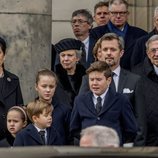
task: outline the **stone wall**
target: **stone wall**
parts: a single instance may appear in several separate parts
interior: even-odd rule
[[[0,35],[6,39],[8,47],[5,64],[6,69],[18,75],[20,79],[21,86],[25,104],[34,99],[36,95],[34,90],[35,76],[38,70],[45,67],[50,68],[51,42],[51,12],[52,4],[51,6],[52,0],[0,0],[0,22],[1,20],[0,29]]]

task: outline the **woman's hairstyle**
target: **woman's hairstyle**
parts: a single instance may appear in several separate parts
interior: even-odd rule
[[[11,107],[8,111],[8,113],[11,111],[17,111],[21,114],[21,118],[23,122],[27,122],[27,115],[24,107],[20,106],[15,106]]]
[[[38,71],[36,77],[36,83],[37,85],[40,79],[40,76],[48,76],[53,77],[56,81],[57,83],[58,81],[56,74],[52,71],[48,69],[42,69]]]
[[[99,48],[101,48],[101,42],[100,44],[101,39],[97,39],[99,40],[96,42],[92,52],[96,62],[98,60],[97,57]]]

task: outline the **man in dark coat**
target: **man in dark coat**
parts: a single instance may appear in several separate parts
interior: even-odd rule
[[[138,64],[142,62],[143,62],[144,58],[145,60],[146,54],[146,48],[145,44],[150,37],[156,34],[158,34],[158,7],[156,7],[155,10],[154,15],[154,19],[153,17],[154,21],[153,20],[154,24],[154,28],[155,27],[149,34],[142,37],[138,39],[133,50],[132,56],[131,59],[131,67],[133,67]]]
[[[130,70],[130,64],[131,56],[133,52],[133,48],[135,44],[136,40],[142,36],[147,34],[147,32],[137,27],[131,26],[127,23],[128,15],[129,15],[128,8],[128,3],[124,0],[110,0],[109,4],[109,8],[110,20],[108,24],[103,26],[97,27],[91,30],[90,35],[91,39],[92,39],[95,41],[105,34],[106,33],[113,32],[117,34],[118,35],[123,37],[125,42],[125,52],[120,62],[121,67],[126,69],[129,70]]]
[[[135,144],[139,146],[145,145],[146,146],[158,146],[158,125],[157,127],[158,121],[158,96],[158,46],[158,35],[154,35],[147,41],[146,46],[147,52],[147,56],[144,61],[136,66],[133,70],[133,72],[134,72],[142,76],[142,77],[138,83],[136,89],[135,94],[136,92],[136,99],[135,97],[136,103],[136,114],[140,129],[139,134],[137,137]]]
[[[87,127],[94,125],[101,125],[110,127],[116,130],[118,134],[120,139],[121,145],[125,142],[129,141],[133,141],[136,135],[137,129],[136,121],[134,116],[130,102],[127,97],[114,91],[109,86],[111,82],[111,71],[109,66],[103,61],[99,61],[92,63],[90,67],[87,69],[87,73],[89,78],[90,91],[82,95],[77,96],[75,100],[74,109],[73,107],[70,123],[70,133],[73,138],[78,138],[79,140],[79,134],[81,130]]]

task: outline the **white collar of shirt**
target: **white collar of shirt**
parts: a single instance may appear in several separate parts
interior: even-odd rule
[[[157,67],[154,65],[153,64],[156,75],[158,75],[158,67]]]
[[[88,54],[89,44],[89,36],[83,41],[81,42],[85,45],[86,57],[86,62],[88,58]]]
[[[100,96],[102,98],[102,106],[103,106],[106,94],[107,94],[109,87],[108,87],[105,92],[101,95]],[[97,100],[97,99],[99,96],[98,97],[97,95],[93,93],[93,102],[95,106],[96,106]],[[95,107],[95,108],[96,108],[96,107]]]
[[[35,128],[36,128],[38,132],[43,131],[45,131],[45,138],[47,144],[47,131],[45,127],[45,129],[41,129],[39,128],[34,124],[33,124]]]
[[[119,65],[113,72],[116,74],[114,75],[120,76],[120,71],[121,69]]]
[[[115,82],[116,91],[117,93],[118,89],[119,80],[121,68],[119,65],[113,72],[116,74],[113,76],[114,84]]]
[[[33,124],[35,128],[36,128],[38,132],[42,130],[43,132],[44,130],[46,135],[47,133],[46,127],[45,129],[41,129],[39,128],[34,124]]]

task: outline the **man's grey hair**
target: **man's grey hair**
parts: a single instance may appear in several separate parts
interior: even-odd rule
[[[129,6],[128,2],[125,0],[110,0],[109,3],[109,11],[111,11],[111,7],[114,3],[114,5],[117,4],[115,5],[125,4],[125,5],[128,11],[128,6]]]
[[[148,52],[149,48],[149,45],[151,42],[158,41],[158,35],[154,35],[150,37],[146,43],[146,49]]]
[[[86,17],[87,20],[90,25],[94,24],[93,23],[93,19],[92,15],[90,11],[86,9],[78,9],[80,10],[75,10],[72,14],[72,18],[75,16],[81,15],[85,17]]]
[[[96,126],[93,126],[83,129],[81,133],[81,139],[83,136],[87,136],[92,138],[92,146],[95,147],[118,147],[120,146],[120,142],[119,137],[117,133],[114,129],[104,126],[94,125]]]

